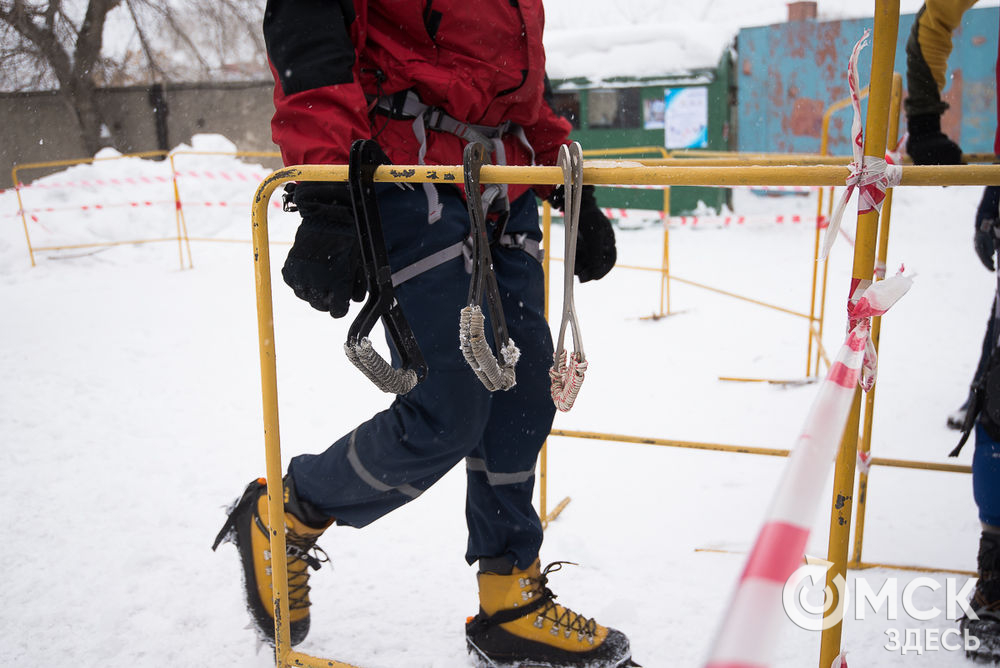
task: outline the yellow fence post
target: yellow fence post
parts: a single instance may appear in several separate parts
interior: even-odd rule
[[[545,440],[539,453],[539,477],[538,481],[539,491],[539,516],[543,529],[547,528],[549,522],[558,516],[570,501],[570,497],[566,497],[556,505],[551,514],[547,511],[547,445],[549,441]],[[548,322],[550,293],[549,284],[551,261],[551,206],[548,201],[544,201],[542,217],[543,245],[544,250],[542,262],[544,278],[544,304],[543,313],[544,317]]]
[[[551,243],[551,206],[548,200],[543,200],[543,216],[542,225],[544,250],[542,259],[544,280],[544,297],[543,316],[548,323],[550,293]],[[539,455],[539,516],[543,529],[547,526],[547,439],[542,445]]]
[[[268,505],[268,512],[271,519],[270,546],[272,554],[283,555],[287,552],[283,522],[279,525],[282,530],[275,530],[276,519],[284,517],[283,487],[278,420],[277,387],[272,295],[268,237],[267,212],[270,197],[276,187],[300,176],[302,171],[293,167],[275,172],[261,183],[255,194],[252,207],[252,229],[264,427]],[[275,622],[275,658],[277,668],[292,666],[350,668],[349,664],[312,657],[292,650],[290,639],[287,569],[286,560],[282,558],[271,559],[272,573],[273,610]],[[321,171],[308,180],[336,180],[337,172]]]
[[[825,602],[826,610],[837,611],[840,595],[835,584],[835,577],[846,578],[846,570],[850,535],[861,402],[861,389],[856,386],[835,469],[827,560],[833,564],[827,573],[826,583],[832,599]],[[871,78],[865,133],[864,156],[882,159],[885,154],[892,74],[899,20],[899,0],[876,0],[874,19]],[[872,211],[858,216],[851,289],[869,284],[873,274],[879,212]],[[822,632],[819,667],[829,668],[841,651],[842,619]]]
[[[18,209],[22,222],[29,254],[31,264],[32,268],[36,266],[34,255],[34,251],[31,242],[24,205],[21,194],[21,185],[18,179],[18,171],[19,167],[15,165],[12,170],[12,182],[14,186],[16,196],[18,203]]]
[[[187,229],[186,222],[184,218],[182,201],[180,197],[176,166],[174,161],[175,155],[171,153],[169,160],[174,198],[175,210],[175,218],[180,266],[183,271],[184,267],[183,254],[183,242],[187,241],[188,259],[188,268],[193,268],[193,261],[190,247],[190,243],[187,237]]]
[[[867,488],[869,476],[868,471],[863,469],[858,476],[857,503],[855,514],[855,531],[851,565],[860,568],[865,524]],[[887,259],[888,238],[891,218],[893,188],[888,188],[883,204],[878,239],[876,281],[884,278]],[[889,128],[887,144],[893,150],[898,142],[900,110],[902,91],[902,76],[896,72],[893,76],[889,116]],[[875,392],[878,387],[874,386],[865,394],[864,420],[859,450],[866,456],[870,455],[874,412]],[[870,336],[877,354],[879,347],[881,316],[877,316],[872,319],[871,332]]]
[[[288,170],[284,174],[278,173],[262,183],[255,196],[252,213],[252,227],[262,394],[268,504],[268,510],[271,521],[270,541],[271,555],[286,555],[285,532],[276,530],[277,518],[284,518],[283,494],[274,492],[283,489],[280,451],[275,350],[267,220],[267,206],[272,192],[280,184],[291,179],[295,170]],[[284,622],[289,619],[287,569],[286,559],[276,558],[272,560],[273,613],[275,620],[275,654],[278,667],[284,666],[286,657],[291,650],[289,625]]]
[[[816,315],[820,244],[821,236],[821,222],[823,218],[822,210],[824,199],[824,190],[821,186],[817,191],[817,212],[815,222],[815,232],[812,275],[811,299],[808,324],[809,334],[807,349],[806,378],[812,377],[813,343],[815,337],[817,346],[821,346],[820,329]],[[819,354],[817,349],[817,359]]]
[[[669,236],[670,214],[670,187],[666,186],[664,190],[664,230],[663,253],[661,267],[662,273],[661,278],[660,315],[671,315],[670,294],[670,264],[669,255],[670,243]]]

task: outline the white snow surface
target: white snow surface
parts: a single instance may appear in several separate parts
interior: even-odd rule
[[[0,365],[5,370],[0,385],[0,523],[7,544],[0,666],[268,666],[271,652],[257,652],[243,604],[238,558],[232,544],[209,550],[229,503],[265,468],[249,201],[266,169],[222,155],[184,155],[177,158],[186,225],[192,241],[193,268],[181,270],[175,241],[39,252],[32,268],[14,191],[0,193]],[[783,458],[552,437],[548,445],[548,508],[567,496],[572,500],[547,530],[541,559],[578,562],[551,578],[560,602],[629,634],[637,661],[648,667],[701,666],[785,463]],[[805,319],[674,282],[669,319],[640,319],[659,309],[658,274],[620,267],[601,281],[576,286],[576,300],[590,368],[574,409],[554,420],[557,428],[762,447],[791,448],[818,387],[720,381],[720,376],[801,380],[805,376],[807,331]],[[313,631],[299,650],[372,668],[467,666],[462,623],[477,607],[474,569],[465,564],[464,475],[461,465],[422,497],[362,530],[334,527],[320,541],[332,561],[312,577]],[[943,462],[957,439],[944,420],[963,400],[978,354],[996,279],[975,258],[970,237],[980,188],[897,188],[889,247],[890,273],[903,263],[915,286],[883,319],[873,445],[875,456]],[[296,299],[278,274],[297,218],[272,207],[270,222],[283,459],[320,450],[389,402],[341,354],[349,319],[334,320]],[[765,198],[738,189],[733,212],[752,217],[746,225],[682,225],[670,230],[671,267],[675,275],[801,312],[809,310],[814,226],[775,222],[776,214],[813,216],[816,196]],[[135,240],[175,235],[176,217],[166,162],[111,158],[44,177],[22,192],[35,246]],[[979,530],[969,475],[875,467],[869,487],[864,560],[974,571]],[[845,623],[844,642],[853,666],[966,666],[963,652],[937,651],[919,655],[887,651],[887,629],[950,629],[951,621],[888,620],[883,613]],[[841,237],[830,258],[824,345],[832,356],[843,339],[853,248]],[[618,228],[619,265],[659,267],[664,230],[633,223]],[[775,666],[817,665],[820,636],[785,623],[775,650]],[[825,557],[829,513],[816,517],[808,552]],[[919,574],[882,568],[862,572],[875,589],[888,577],[899,578],[899,589]],[[232,151],[232,143],[205,135],[183,150]],[[944,587],[917,591],[920,608],[944,607]],[[554,263],[552,309],[559,309],[562,265]],[[551,246],[560,255],[562,226],[554,225]],[[970,463],[971,444],[958,461]]]

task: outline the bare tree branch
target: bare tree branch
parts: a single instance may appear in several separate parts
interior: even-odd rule
[[[96,86],[175,81],[267,76],[267,64],[260,26],[265,0],[59,0],[0,0],[0,90],[36,90],[57,88],[75,111],[88,150],[98,146],[103,121],[96,103]],[[104,41],[105,26],[116,28],[113,52],[107,52]],[[116,12],[113,24],[107,21],[119,6],[124,14]]]
[[[134,22],[139,40],[147,60],[151,74],[154,79],[163,79],[163,74],[162,70],[157,63],[143,29],[140,23],[132,0],[126,0],[126,4]]]

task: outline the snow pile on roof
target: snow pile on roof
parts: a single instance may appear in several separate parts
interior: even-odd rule
[[[550,78],[557,79],[583,77],[596,82],[619,76],[652,77],[703,68],[715,67],[724,51],[732,42],[741,28],[780,23],[787,20],[787,3],[770,0],[707,0],[701,3],[655,0],[546,0],[546,32],[547,68]],[[874,7],[870,0],[821,0],[818,4],[818,21],[871,16]],[[921,0],[901,0],[901,13],[915,13],[922,4]]]

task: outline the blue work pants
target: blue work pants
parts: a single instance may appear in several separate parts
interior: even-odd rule
[[[544,315],[544,278],[540,262],[523,249],[492,246],[491,253],[510,337],[520,349],[515,386],[508,391],[488,392],[465,361],[459,347],[459,314],[467,302],[470,277],[463,257],[456,257],[397,286],[395,294],[429,366],[427,377],[406,395],[396,397],[390,406],[336,441],[322,453],[293,457],[289,467],[298,495],[341,524],[363,527],[420,495],[460,461],[466,461],[467,480],[466,512],[469,536],[466,558],[470,564],[481,558],[506,558],[525,569],[536,559],[542,539],[541,522],[532,505],[535,466],[540,448],[549,433],[554,415],[548,371],[552,363],[552,337]],[[444,215],[429,224],[426,197],[422,189],[406,190],[387,184],[379,190],[380,211],[392,270],[396,271],[470,236],[470,222],[463,197],[454,187],[438,187]],[[506,232],[540,240],[536,199],[531,191],[512,203]],[[344,382],[364,382],[360,374]],[[490,349],[497,350],[490,333]]]

